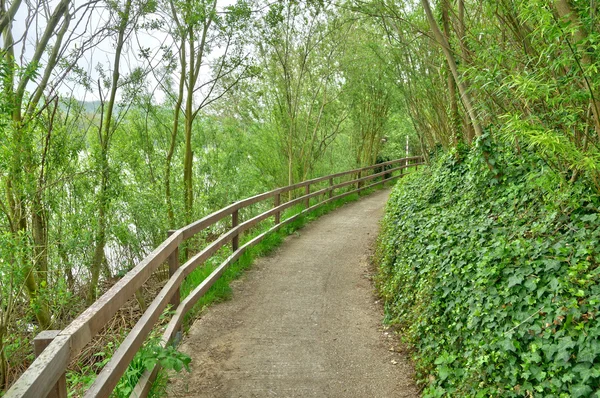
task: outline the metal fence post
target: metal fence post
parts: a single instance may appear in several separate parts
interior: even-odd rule
[[[58,336],[61,331],[59,330],[48,330],[40,332],[33,340],[34,350],[35,356],[38,357],[51,342]],[[49,393],[48,392],[47,398],[67,398],[66,374],[64,372],[60,377],[55,385]]]

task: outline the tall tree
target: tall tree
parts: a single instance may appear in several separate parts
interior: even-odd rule
[[[193,173],[194,155],[192,151],[192,138],[194,121],[202,109],[219,99],[242,79],[248,76],[249,71],[248,58],[243,31],[250,21],[250,6],[246,1],[241,0],[235,5],[219,9],[217,0],[168,0],[168,10],[174,27],[171,33],[175,41],[180,67],[178,90],[175,96],[175,115],[171,137],[171,145],[167,161],[167,178],[171,172],[171,160],[179,126],[181,113],[183,115],[185,148],[183,161],[184,167],[183,177],[185,222],[192,222],[194,198]],[[172,210],[171,200],[170,183],[166,184],[167,203]],[[222,53],[211,58],[211,51],[219,47]],[[232,75],[236,77],[226,85],[219,84]],[[174,224],[173,216],[170,212],[170,224]],[[209,76],[207,69],[211,71]]]
[[[341,91],[340,72],[336,65],[345,47],[343,41],[344,34],[351,26],[335,16],[330,8],[319,3],[297,3],[289,0],[272,6],[265,18],[265,25],[258,43],[268,85],[274,89],[265,92],[265,99],[268,106],[269,117],[279,138],[281,150],[287,162],[288,184],[307,178],[316,162],[323,154],[338,132],[347,116],[346,112],[339,105],[339,98]]]
[[[32,245],[16,254],[22,258],[17,262],[22,263],[26,289],[39,324],[43,329],[50,325],[51,315],[46,303],[40,296],[40,287],[47,286],[48,270],[48,219],[44,196],[48,182],[46,178],[49,159],[48,155],[53,133],[53,116],[43,119],[43,110],[50,110],[49,116],[57,110],[59,90],[67,75],[93,41],[93,37],[74,33],[73,22],[80,23],[90,17],[94,3],[84,3],[75,8],[71,0],[60,0],[51,12],[40,13],[38,8],[43,5],[17,1],[0,3],[0,32],[2,39],[2,47],[0,51],[1,81],[1,122],[6,135],[7,149],[4,168],[0,175],[3,182],[2,208],[9,228],[15,239],[25,243],[30,236]],[[24,32],[15,40],[14,16],[19,12],[38,16],[25,19]]]
[[[88,304],[96,300],[100,272],[103,267],[108,269],[105,251],[107,240],[107,223],[111,200],[110,155],[111,140],[117,129],[118,121],[116,117],[117,93],[129,86],[131,93],[131,87],[139,86],[142,82],[143,75],[140,69],[136,69],[123,77],[121,70],[121,64],[124,58],[123,49],[138,27],[138,21],[146,13],[151,10],[146,2],[142,1],[125,0],[123,4],[112,2],[107,4],[112,16],[111,36],[114,41],[115,52],[112,61],[110,77],[99,66],[100,77],[98,81],[98,92],[100,96],[100,120],[98,126],[98,146],[94,154],[99,180],[99,186],[97,198],[97,223],[95,232],[93,261],[90,267],[91,279],[88,288]],[[118,119],[124,119],[129,106],[125,106],[119,110]],[[108,88],[108,96],[104,95],[103,88]]]
[[[15,0],[0,2],[0,166],[0,233],[3,243],[0,260],[4,280],[0,287],[0,388],[9,382],[6,339],[14,331],[16,308],[21,308],[21,291],[25,290],[28,303],[26,312],[31,311],[39,328],[46,329],[53,323],[52,312],[48,302],[50,289],[49,234],[51,218],[49,211],[49,191],[56,182],[54,148],[55,135],[64,128],[58,123],[60,111],[59,98],[67,76],[76,68],[76,64],[95,41],[92,32],[86,33],[76,32],[76,25],[88,22],[95,6],[94,2],[84,2],[75,6],[71,0],[61,0],[50,6],[45,2],[25,2]],[[27,15],[24,19],[18,15]]]
[[[351,122],[351,134],[356,166],[360,167],[375,164],[377,157],[380,153],[387,133],[394,100],[398,99],[398,90],[394,83],[394,74],[393,61],[385,48],[385,41],[376,25],[370,20],[356,21],[346,36],[348,42],[348,49],[341,60],[341,67],[344,78],[344,100],[347,104]]]
[[[474,107],[470,93],[466,85],[459,72],[455,57],[451,50],[449,42],[440,29],[434,17],[428,0],[421,0],[421,3],[425,12],[427,20],[432,31],[435,39],[442,49],[450,70],[458,88],[463,104],[465,107],[471,123],[475,131],[475,136],[481,136],[483,132]],[[442,2],[442,7],[448,7],[448,2]]]

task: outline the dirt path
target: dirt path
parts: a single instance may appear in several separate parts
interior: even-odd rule
[[[368,258],[389,191],[384,190],[341,208],[311,223],[287,239],[275,253],[256,262],[251,271],[235,284],[233,300],[214,306],[199,320],[194,323],[181,348],[192,357],[192,373],[175,375],[168,389],[171,397],[363,397],[367,398],[418,397],[412,378],[412,369],[405,357],[397,351],[399,345],[391,333],[383,329],[381,305],[376,302],[369,276]]]

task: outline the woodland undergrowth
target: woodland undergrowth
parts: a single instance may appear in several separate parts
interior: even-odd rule
[[[385,300],[386,320],[398,327],[413,352],[418,379],[425,397],[517,397],[600,397],[600,325],[598,310],[600,302],[600,234],[599,199],[592,187],[593,183],[582,178],[572,184],[567,176],[554,171],[536,154],[519,152],[513,147],[496,147],[483,137],[472,149],[456,149],[435,155],[430,167],[406,178],[395,187],[388,205],[378,245],[377,259],[379,266],[378,287]]]

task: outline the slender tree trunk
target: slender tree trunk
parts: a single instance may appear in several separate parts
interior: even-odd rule
[[[87,300],[89,304],[93,303],[96,299],[100,273],[106,260],[104,252],[107,240],[106,233],[107,216],[110,205],[109,193],[108,191],[110,182],[109,161],[110,140],[114,129],[112,122],[113,111],[116,101],[116,97],[120,75],[120,67],[121,55],[125,40],[125,32],[128,25],[132,4],[132,0],[127,0],[123,14],[120,15],[120,23],[118,28],[118,32],[110,92],[106,113],[102,115],[104,120],[100,127],[99,137],[100,143],[100,159],[99,164],[101,181],[98,196],[98,208],[97,229],[95,239],[95,244],[93,261],[91,267],[91,279],[88,288],[88,295]]]
[[[100,167],[101,179],[101,184],[98,196],[98,204],[97,227],[93,260],[91,268],[91,279],[88,288],[88,295],[87,300],[89,305],[96,300],[100,273],[105,255],[104,251],[106,243],[106,215],[108,208],[108,201],[107,192],[109,175],[108,168],[109,167],[106,153],[107,149],[102,148]]]
[[[190,52],[189,56],[190,60],[189,65],[187,91],[185,113],[185,141],[184,164],[184,198],[185,220],[186,224],[192,223],[193,197],[193,156],[191,140],[192,140],[193,114],[193,93],[195,85],[195,67],[196,55],[194,51],[195,42],[194,37],[194,33],[190,27],[188,33]]]
[[[592,59],[585,45],[588,35],[577,13],[573,8],[568,0],[554,0],[554,6],[560,18],[568,19],[575,28],[573,36],[579,54],[573,54],[576,58],[579,57],[578,63],[584,80],[582,87],[589,91],[591,98],[590,102],[593,115],[593,119],[596,132],[600,139],[600,100],[598,90],[594,90],[590,83],[585,71],[583,68],[592,64]]]
[[[471,63],[471,54],[468,47],[466,39],[466,28],[464,20],[465,12],[464,0],[458,0],[458,22],[456,30],[458,37],[463,61],[468,65],[472,64]],[[446,15],[445,18],[448,19],[448,12],[450,5],[448,0],[444,0],[445,2],[444,6]]]
[[[182,46],[180,54],[186,90],[184,116],[185,120],[184,139],[185,143],[184,158],[184,174],[183,178],[184,192],[184,204],[185,220],[187,224],[192,223],[194,198],[193,185],[193,168],[192,133],[194,119],[202,107],[202,103],[194,109],[194,93],[197,88],[196,84],[201,70],[209,29],[213,20],[212,14],[216,11],[217,0],[212,0],[212,9],[202,16],[203,29],[198,29],[198,16],[194,14],[194,3],[190,0],[186,0],[186,6],[191,8],[184,12],[184,17],[181,21],[178,16],[178,8],[173,1],[170,1],[171,11],[181,35]],[[187,66],[184,61],[186,58],[185,49],[186,43],[189,49],[189,60]]]
[[[12,221],[11,230],[12,235],[18,240],[22,239],[22,235],[29,235],[26,212],[26,196],[25,192],[27,184],[24,180],[24,173],[31,168],[30,162],[31,158],[30,147],[26,141],[22,116],[22,110],[20,106],[24,93],[14,92],[15,79],[17,68],[15,61],[14,44],[12,33],[12,23],[10,19],[3,27],[2,35],[4,40],[3,45],[4,49],[3,54],[8,72],[3,81],[4,94],[7,101],[13,104],[12,118],[13,130],[13,146],[18,149],[12,153],[11,166],[6,183],[6,195]],[[20,257],[25,277],[25,287],[36,318],[41,328],[46,329],[50,324],[50,313],[46,305],[39,295],[33,260],[24,252]],[[2,2],[2,8],[3,14],[5,6]]]
[[[45,191],[47,162],[48,160],[48,152],[50,145],[54,121],[54,117],[57,107],[55,103],[54,110],[51,114],[47,128],[39,169],[40,169],[35,192],[33,197],[31,214],[32,220],[32,235],[34,246],[34,266],[37,271],[37,278],[44,288],[48,283],[48,237],[47,214],[43,202],[43,192]],[[65,22],[65,27],[69,24]],[[60,33],[64,33],[64,28]]]
[[[6,327],[4,324],[0,326],[0,391],[4,391],[8,385],[8,364],[6,356],[6,351],[4,343],[4,338],[6,331]]]
[[[14,224],[12,232],[17,240],[21,240],[23,235],[28,236],[28,231],[27,214],[25,209],[26,203],[26,183],[23,170],[31,170],[31,163],[32,155],[30,151],[30,147],[25,141],[24,130],[20,111],[13,113],[13,120],[18,147],[23,149],[14,154],[13,161],[13,168],[7,184],[7,194]],[[46,329],[50,326],[51,320],[51,315],[46,302],[39,294],[39,283],[37,279],[37,274],[36,265],[39,265],[36,257],[32,258],[25,252],[21,256],[20,260],[23,265],[23,272],[25,276],[25,287],[28,294],[31,305],[39,325],[41,329]],[[42,241],[43,239],[42,225],[38,225],[37,231],[33,231],[33,235],[39,232],[40,236],[34,235]],[[46,254],[41,252],[36,247],[34,238],[34,246],[31,253],[35,256],[39,253],[41,258]],[[34,215],[34,223],[36,218]]]
[[[191,143],[192,135],[192,131],[191,108],[186,107],[185,134],[184,170],[184,180],[185,220],[186,224],[192,223],[193,197],[193,155]]]
[[[294,163],[293,160],[294,156],[293,151],[293,142],[292,125],[293,121],[294,120],[290,121],[290,126],[288,132],[287,150],[288,158],[288,185],[292,185],[294,183],[293,172]],[[290,190],[288,193],[288,199],[290,202],[293,198],[293,192]]]
[[[38,281],[44,285],[47,285],[48,281],[48,267],[47,244],[47,232],[45,212],[40,197],[39,191],[34,197],[32,205],[32,234],[34,247],[33,249],[35,269],[36,269]]]
[[[472,64],[471,59],[471,53],[468,47],[466,38],[465,9],[464,0],[458,0],[458,14],[457,12],[458,21],[456,28],[463,63],[469,66]],[[463,114],[462,118],[457,110],[456,128],[459,133],[462,119],[462,125],[465,127],[462,135],[466,137],[466,142],[471,143],[476,136],[476,132],[474,126],[470,121],[468,114]],[[468,86],[468,82],[464,83]]]
[[[472,102],[472,100],[465,83],[461,80],[456,62],[449,46],[448,42],[442,33],[435,20],[429,4],[429,0],[421,0],[430,27],[436,40],[441,47],[460,93],[462,102],[466,110],[477,137],[481,136],[483,132],[476,115]]]
[[[450,101],[450,119],[451,133],[453,144],[456,146],[461,139],[460,135],[460,116],[456,89],[456,85],[451,71],[448,67],[447,87],[448,85],[448,94]],[[450,5],[449,0],[444,0],[442,3],[442,12],[443,32],[448,43],[450,43],[450,35],[449,12]],[[462,4],[462,0],[458,2]]]
[[[185,42],[182,38],[180,60],[181,64],[181,72],[177,100],[175,105],[173,126],[169,150],[167,154],[165,174],[165,191],[169,224],[170,229],[175,229],[175,223],[174,212],[172,203],[171,184],[171,172],[172,160],[176,146],[177,137],[179,125],[179,121],[181,110],[181,106],[183,102],[185,82],[186,62]]]
[[[60,240],[57,244],[57,250],[60,257],[62,261],[65,274],[70,293],[72,292],[75,284],[74,276],[72,271],[72,267],[63,243]],[[59,239],[62,238],[62,230],[59,233]]]
[[[293,154],[290,152],[288,152],[288,185],[292,185],[294,180],[293,177]],[[293,198],[293,195],[291,189],[288,193],[288,199],[290,202]]]

